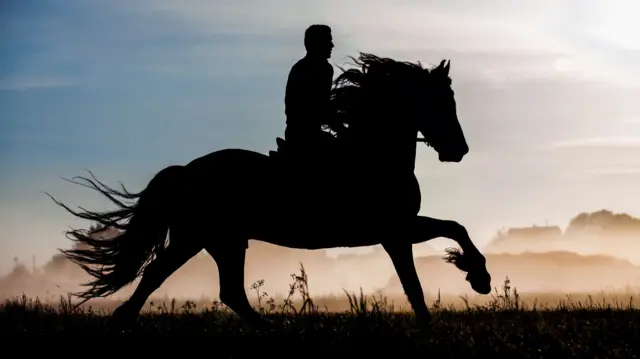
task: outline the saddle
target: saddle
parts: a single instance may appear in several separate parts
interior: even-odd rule
[[[277,148],[268,152],[269,157],[275,160],[279,163],[287,166],[292,165],[297,169],[302,169],[305,167],[310,167],[307,169],[318,169],[321,163],[324,167],[323,172],[328,169],[323,165],[329,164],[329,168],[334,168],[340,164],[342,160],[340,155],[335,147],[331,148],[332,144],[325,144],[325,148],[321,147],[310,151],[301,149],[299,150],[294,147],[287,141],[280,137],[276,137]]]
[[[287,145],[286,141],[282,138],[277,136],[276,140],[277,148],[274,152],[273,150],[269,151],[269,157],[276,159],[282,159],[287,155],[288,151]]]
[[[284,173],[278,183],[285,186],[292,197],[286,201],[295,207],[304,206],[308,203],[314,203],[314,207],[318,210],[318,215],[325,216],[327,211],[333,214],[331,218],[338,218],[359,208],[366,197],[366,191],[362,193],[363,187],[359,184],[362,179],[360,171],[355,167],[335,149],[325,152],[320,150],[318,154],[299,154],[294,146],[283,138],[276,137],[277,149],[268,152],[269,158],[273,160],[279,172]],[[340,204],[339,208],[335,208],[336,204]]]
[[[269,156],[281,170],[294,175],[290,178],[308,178],[303,182],[312,181],[318,181],[322,182],[335,180],[335,176],[342,177],[342,161],[337,154],[329,149],[318,149],[318,152],[308,152],[302,149],[298,150],[291,143],[280,137],[276,137],[277,149],[269,151]]]

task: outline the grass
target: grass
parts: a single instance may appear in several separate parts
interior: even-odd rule
[[[640,356],[636,346],[640,333],[640,311],[634,308],[632,296],[628,302],[597,300],[590,297],[583,301],[566,298],[553,307],[536,303],[524,303],[507,278],[500,290],[496,291],[485,304],[475,304],[467,297],[458,298],[462,306],[444,305],[439,295],[429,305],[435,321],[429,333],[419,329],[411,312],[380,295],[370,296],[345,292],[348,309],[341,312],[333,312],[315,302],[310,295],[305,271],[302,267],[300,275],[293,275],[288,296],[276,300],[260,290],[264,281],[255,282],[251,289],[257,309],[274,323],[272,328],[260,330],[248,327],[223,305],[217,302],[205,305],[187,301],[179,305],[175,300],[160,303],[150,302],[133,328],[126,332],[112,332],[107,325],[107,310],[88,307],[74,308],[69,298],[62,298],[57,306],[24,297],[11,299],[0,306],[0,328],[3,337],[45,335],[98,339],[117,336],[123,339],[134,336],[175,338],[185,336],[206,337],[206,345],[220,357],[262,356],[268,358],[307,355],[357,356],[366,355],[387,356],[395,354],[412,353],[451,357],[495,355],[514,358],[586,357],[591,358],[631,358]],[[179,344],[173,340],[163,344]]]

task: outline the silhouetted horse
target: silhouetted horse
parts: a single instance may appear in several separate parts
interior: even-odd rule
[[[76,295],[86,300],[114,293],[140,276],[141,280],[132,296],[112,313],[115,318],[127,321],[135,319],[149,296],[176,270],[203,248],[216,260],[219,272],[221,301],[246,320],[257,320],[261,318],[249,304],[244,287],[245,252],[250,238],[292,248],[311,249],[366,246],[381,244],[390,256],[411,305],[422,324],[429,323],[431,319],[413,261],[412,245],[438,237],[446,237],[457,241],[463,251],[449,249],[445,259],[468,273],[466,279],[475,291],[487,295],[491,289],[491,278],[485,267],[485,259],[469,238],[465,227],[454,221],[418,216],[421,198],[419,186],[414,173],[417,142],[423,141],[434,148],[443,162],[460,162],[469,149],[458,121],[448,62],[429,70],[418,65],[362,53],[354,63],[360,67],[344,71],[335,81],[332,97],[338,120],[346,124],[347,130],[336,137],[333,151],[327,151],[325,156],[306,160],[287,155],[286,143],[279,139],[280,148],[270,156],[242,149],[224,149],[201,157],[184,166],[170,166],[157,173],[142,192],[136,193],[110,188],[96,179],[78,177],[84,182],[75,182],[96,189],[120,208],[111,212],[74,211],[54,199],[56,203],[77,216],[120,229],[122,233],[112,238],[98,239],[86,230],[71,230],[68,235],[88,249],[62,250],[64,254],[96,279],[86,284],[90,289]],[[419,131],[425,137],[421,140],[417,138]]]

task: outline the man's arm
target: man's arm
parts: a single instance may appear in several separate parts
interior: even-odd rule
[[[334,69],[328,62],[326,65],[325,71],[323,71],[321,81],[322,81],[321,88],[321,97],[322,114],[321,118],[323,123],[321,124],[327,124],[332,125],[335,117],[335,113],[332,109],[332,105],[330,100],[333,81]]]
[[[333,83],[334,69],[328,62],[327,65],[328,68],[324,80],[326,84],[324,88],[326,95],[324,98],[326,98],[326,103],[324,117],[326,125],[327,124],[330,126],[332,131],[338,132],[345,128],[343,124],[337,122],[337,114],[335,111],[331,102],[331,92]]]
[[[327,69],[325,77],[326,86],[326,90],[329,96],[331,91],[333,82],[334,70],[332,66],[328,63],[327,64]]]

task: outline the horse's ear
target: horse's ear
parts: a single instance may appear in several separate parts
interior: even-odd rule
[[[450,70],[450,60],[448,60],[444,66],[443,68],[444,68],[446,74],[448,75]],[[443,60],[443,64],[445,61],[446,60]]]
[[[440,64],[439,63],[438,68],[444,69],[445,65],[445,62],[448,60],[442,60]]]

